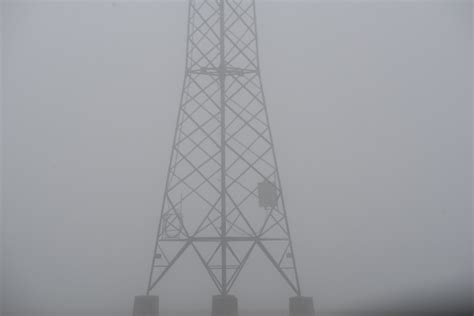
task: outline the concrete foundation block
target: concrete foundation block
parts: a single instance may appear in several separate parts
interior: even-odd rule
[[[140,296],[136,296],[134,301],[133,310],[133,316],[158,316],[159,314],[159,297],[157,296],[151,296],[144,295]]]
[[[237,297],[230,295],[214,295],[212,298],[212,316],[238,316],[238,304]]]
[[[289,301],[289,315],[292,316],[315,316],[315,311],[313,302],[313,298],[311,297],[295,296],[297,297],[291,297]]]

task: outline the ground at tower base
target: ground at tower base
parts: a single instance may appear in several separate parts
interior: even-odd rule
[[[277,309],[247,309],[238,307],[238,297],[231,295],[213,295],[210,309],[185,309],[177,307],[174,309],[164,308],[158,312],[158,296],[138,296],[135,298],[133,316],[219,316],[469,316],[474,315],[471,308],[466,306],[458,309],[420,309],[412,308],[411,310],[405,307],[394,308],[390,310],[356,310],[349,311],[345,310],[315,310],[313,300],[311,297],[296,296],[289,299],[289,310]],[[123,313],[115,314],[115,316],[128,315]]]
[[[212,298],[212,303],[211,316],[239,316],[238,305],[238,300],[236,296],[232,295],[214,295]],[[133,316],[159,316],[159,300],[158,296],[136,296],[133,305]],[[311,297],[296,296],[289,299],[289,316],[315,316],[315,311],[313,301]]]

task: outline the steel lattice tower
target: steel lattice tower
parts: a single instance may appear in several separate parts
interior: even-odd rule
[[[255,2],[247,0],[190,0],[188,8],[187,41],[185,75],[156,241],[147,290],[147,296],[186,250],[195,251],[221,295],[227,295],[231,289],[252,252],[257,248],[263,252],[297,296],[301,294],[288,222],[262,84],[259,61],[255,8]]]

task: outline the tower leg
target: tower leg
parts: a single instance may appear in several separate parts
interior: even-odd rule
[[[289,315],[292,316],[315,316],[315,311],[313,302],[313,298],[311,297],[295,296],[297,297],[291,297],[289,301]]]
[[[212,316],[238,316],[238,303],[237,298],[233,295],[214,295],[212,298]]]
[[[151,296],[144,295],[140,296],[136,296],[134,301],[133,310],[133,316],[158,316],[159,314],[159,297],[157,296]]]

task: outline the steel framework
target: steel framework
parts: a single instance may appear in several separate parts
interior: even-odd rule
[[[300,295],[300,288],[281,185],[262,84],[259,64],[255,8],[255,0],[190,0],[188,7],[187,42],[185,75],[156,241],[147,290],[148,295],[187,248],[193,249],[221,294],[228,294],[254,249],[259,248],[296,294]]]

